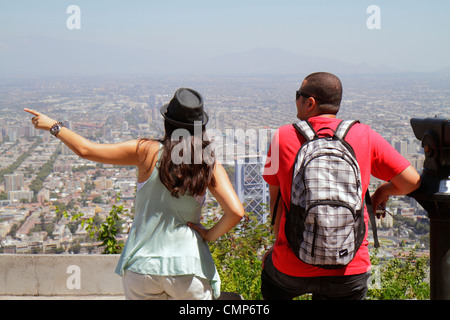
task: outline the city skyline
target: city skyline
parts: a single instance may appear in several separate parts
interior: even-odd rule
[[[271,1],[155,1],[89,1],[81,0],[74,3],[66,1],[30,1],[2,2],[0,13],[0,59],[9,62],[0,66],[0,75],[19,74],[47,75],[143,74],[157,75],[166,74],[212,74],[241,72],[280,74],[317,71],[362,72],[430,72],[449,71],[450,41],[450,3],[442,1],[421,2],[380,0],[375,3],[367,1],[317,1],[313,2],[284,0],[275,2]],[[68,10],[71,5],[78,6],[79,25],[70,30],[71,17],[77,12]],[[373,19],[378,18],[379,29],[368,28]],[[379,8],[378,17],[370,8],[373,4]],[[250,61],[256,64],[250,68],[242,70]]]

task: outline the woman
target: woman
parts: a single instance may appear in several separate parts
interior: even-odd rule
[[[208,117],[203,108],[203,100],[200,94],[192,89],[179,88],[170,103],[160,108],[165,121],[165,137],[159,141],[140,139],[114,144],[100,144],[94,143],[65,128],[61,124],[41,113],[28,109],[24,110],[34,115],[32,122],[36,128],[49,131],[82,158],[102,163],[121,165],[135,165],[138,169],[138,185],[136,199],[134,221],[115,272],[122,276],[126,299],[206,299],[217,298],[220,294],[220,280],[206,241],[214,241],[234,227],[244,215],[244,209],[235,192],[223,167],[213,161],[187,161],[199,156],[194,144],[200,139],[192,134],[200,131],[202,140],[201,157],[208,144],[203,138]],[[211,229],[207,229],[198,223],[207,188],[223,208],[224,214]]]

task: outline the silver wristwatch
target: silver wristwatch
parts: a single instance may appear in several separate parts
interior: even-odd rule
[[[56,137],[59,132],[63,126],[62,123],[63,122],[59,122],[55,123],[50,129],[50,132],[52,135]]]

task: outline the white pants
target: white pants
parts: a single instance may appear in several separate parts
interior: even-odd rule
[[[167,276],[145,275],[126,270],[122,278],[123,285],[126,299],[129,300],[212,300],[212,287],[209,282],[209,280],[199,278],[193,275],[171,276]]]

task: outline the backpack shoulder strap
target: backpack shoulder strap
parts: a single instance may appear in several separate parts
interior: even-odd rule
[[[344,140],[347,134],[350,129],[355,123],[359,123],[359,120],[342,120],[339,124],[335,132],[335,135],[339,138]]]
[[[283,200],[281,196],[281,189],[280,189],[277,195],[277,199],[276,200],[275,205],[272,216],[271,225],[273,226],[275,225],[276,217],[278,209],[279,202],[281,198],[281,200],[284,206],[285,212],[288,212],[288,209],[285,202]]]
[[[368,189],[366,192],[365,199],[366,204],[369,216],[370,222],[372,229],[374,242],[374,246],[375,248],[379,248],[380,246],[378,238],[377,228],[376,223],[374,209],[372,205],[370,194]]]
[[[271,225],[274,226],[276,218],[277,211],[280,198],[281,198],[281,189],[280,189],[277,195],[277,199],[276,200],[275,205],[272,216]]]
[[[370,195],[369,190],[367,190],[364,198],[365,200],[373,233],[374,243],[374,248],[379,248],[380,246],[378,238],[377,228],[376,223],[374,209],[372,205],[371,199]],[[342,120],[339,124],[335,132],[336,136],[341,139],[344,140],[347,134],[350,129],[354,124],[360,122],[357,120]]]
[[[312,126],[308,121],[304,120],[294,123],[293,125],[297,131],[298,131],[305,137],[307,141],[313,140],[313,139],[318,137],[317,133],[314,130]]]

